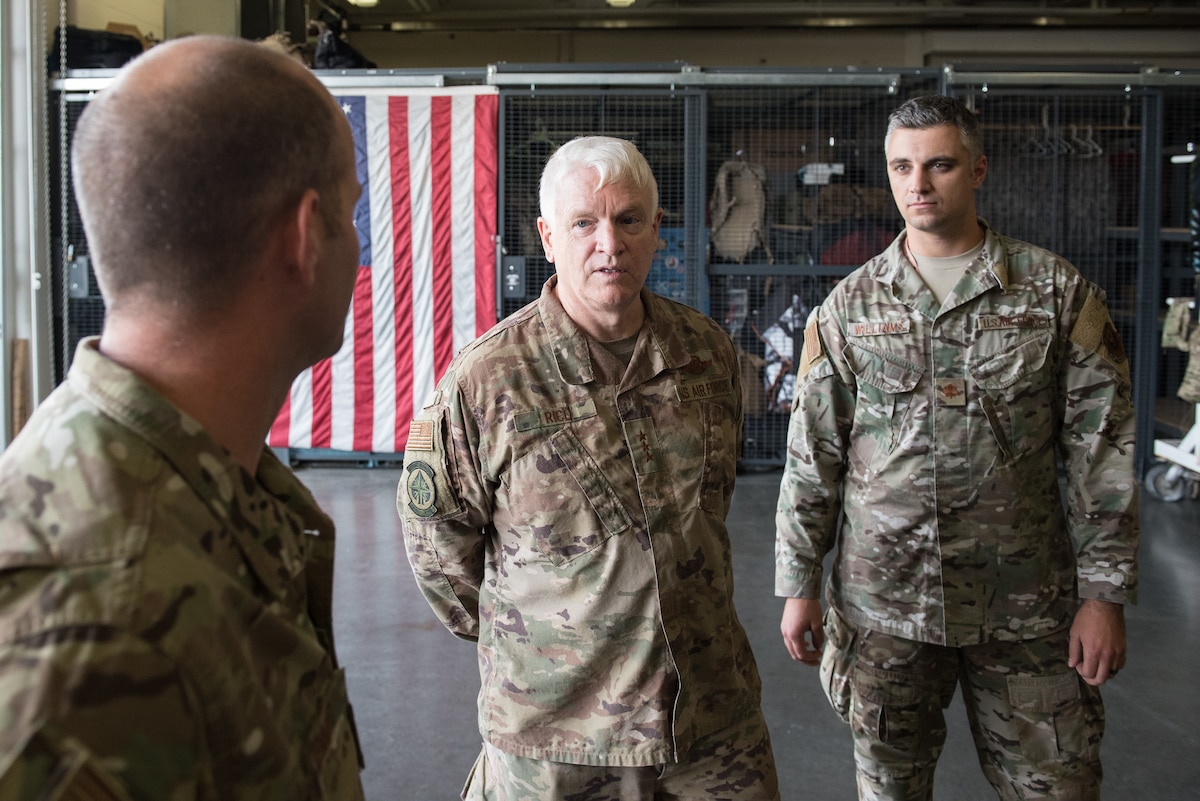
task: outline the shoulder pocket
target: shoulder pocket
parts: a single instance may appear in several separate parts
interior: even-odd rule
[[[402,518],[416,522],[448,519],[462,511],[463,505],[460,496],[460,487],[454,461],[447,453],[447,444],[452,436],[447,418],[448,410],[444,407],[436,407],[429,414],[413,421],[405,453],[403,473],[398,489],[397,508]]]

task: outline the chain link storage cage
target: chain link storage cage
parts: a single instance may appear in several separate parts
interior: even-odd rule
[[[908,97],[937,91],[937,75],[887,76],[886,80],[860,82],[861,74],[828,72],[793,76],[806,84],[714,87],[707,92],[705,170],[710,237],[708,273],[713,317],[723,324],[741,351],[746,418],[743,454],[744,467],[775,467],[785,462],[787,428],[796,382],[796,365],[807,317],[839,279],[888,246],[903,225],[889,191],[882,145],[888,113]]]
[[[624,86],[611,64],[603,75],[574,71],[571,86],[501,86],[498,313],[504,317],[536,298],[553,267],[544,260],[536,229],[538,178],[552,149],[572,136],[603,133],[630,138],[644,151],[658,179],[664,213],[661,245],[649,281],[650,288],[700,309],[722,323],[742,350],[746,414],[744,466],[782,465],[793,368],[783,354],[797,352],[804,318],[837,280],[883,247],[902,225],[887,188],[882,143],[888,113],[907,98],[937,90],[963,97],[980,112],[991,169],[979,196],[981,213],[999,230],[1056,250],[1104,288],[1133,365],[1141,451],[1157,431],[1183,428],[1188,406],[1174,398],[1186,357],[1159,348],[1165,298],[1195,294],[1194,246],[1188,229],[1190,167],[1170,161],[1198,139],[1199,81],[1195,75],[1155,71],[969,72],[958,67],[870,74],[819,69],[785,74],[712,71],[701,81]],[[70,188],[68,141],[89,94],[59,85],[50,97],[52,113],[63,110],[58,136],[51,134],[57,196],[51,223],[60,260],[52,267],[57,348],[54,378],[63,379],[79,338],[100,332],[104,311],[87,258],[87,244]]]
[[[1160,296],[1163,302],[1157,313],[1166,324],[1167,300],[1187,305],[1186,317],[1189,324],[1189,348],[1185,352],[1178,344],[1165,342],[1161,349],[1154,407],[1155,435],[1167,438],[1179,438],[1197,423],[1196,371],[1200,370],[1200,358],[1197,354],[1198,330],[1197,322],[1200,311],[1200,159],[1200,86],[1169,88],[1164,93],[1163,151],[1160,160],[1163,172],[1161,199],[1161,261]],[[1183,386],[1186,375],[1191,377],[1187,387]]]
[[[1182,377],[1186,354],[1165,352],[1160,346],[1166,298],[1196,295],[1188,230],[1189,172],[1185,166],[1170,163],[1171,152],[1183,153],[1200,132],[1198,76],[1149,70],[1134,75],[1125,70],[1060,73],[947,70],[948,91],[976,109],[983,127],[990,171],[978,195],[980,214],[999,231],[1050,249],[1062,256],[1102,289],[1129,358],[1138,423],[1139,475],[1151,457],[1154,436],[1181,432],[1191,426],[1193,406],[1173,397]]]
[[[59,156],[52,165],[50,230],[53,244],[52,252],[62,258],[53,273],[54,279],[51,283],[51,295],[54,344],[53,374],[57,383],[64,379],[80,339],[100,333],[105,315],[105,309],[92,269],[87,240],[79,210],[72,190],[69,151],[70,138],[90,98],[90,94],[64,92],[55,96],[50,109],[52,129],[67,146],[55,149]]]
[[[685,143],[689,135],[688,110],[699,98],[691,91],[584,88],[509,90],[501,92],[500,228],[501,232],[501,317],[509,315],[536,299],[554,268],[545,258],[538,230],[540,177],[547,161],[557,148],[578,136],[605,135],[633,141],[646,158],[656,178],[663,212],[658,250],[646,284],[652,291],[698,308],[704,307],[699,260],[688,258],[686,237],[687,217],[696,215],[687,200],[693,182],[685,175],[690,154]]]

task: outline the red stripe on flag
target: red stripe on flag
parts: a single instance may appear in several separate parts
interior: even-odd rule
[[[285,448],[290,447],[290,391],[285,398],[283,405],[270,430],[268,438],[268,445],[277,448]]]
[[[452,148],[452,97],[435,97],[431,99],[430,122],[431,164],[432,189],[431,194],[432,246],[432,291],[433,325],[432,339],[435,376],[440,377],[454,355],[453,329],[454,306],[453,267]]]
[[[497,227],[498,95],[491,93],[473,97],[475,146],[473,170],[451,163],[460,153],[452,146],[453,102],[450,96],[430,98],[430,130],[409,130],[409,98],[397,94],[385,103],[388,144],[385,153],[372,152],[370,162],[380,167],[386,154],[388,175],[371,175],[368,181],[391,181],[392,202],[370,207],[368,239],[386,241],[385,231],[391,227],[392,253],[372,255],[372,270],[390,270],[386,278],[363,267],[357,277],[350,324],[353,340],[341,354],[336,388],[330,359],[317,363],[301,385],[311,394],[311,420],[308,398],[299,398],[294,410],[288,398],[267,435],[272,447],[332,448],[334,423],[339,433],[338,446],[367,451],[393,446],[397,452],[404,450],[415,406],[425,399],[415,397],[414,354],[432,355],[436,377],[440,377],[454,353],[455,295],[462,309],[463,292],[474,292],[475,335],[482,334],[496,322],[495,236]],[[466,222],[473,231],[473,278],[455,286],[455,248],[466,245],[456,240],[451,222],[455,198],[464,199],[462,193],[473,193],[474,219]],[[424,243],[426,234],[433,252],[432,297],[421,301],[432,308],[433,319],[417,330],[414,325],[413,242]],[[432,183],[429,193],[419,192],[420,202],[430,202],[431,208],[414,208],[409,141],[430,142]],[[383,149],[384,144],[361,125],[355,129],[356,145]],[[386,437],[376,429],[381,404],[396,418]],[[432,229],[414,238],[413,217],[432,220]],[[389,360],[381,349],[394,349],[395,375],[382,368]],[[384,295],[372,294],[371,283],[389,285]],[[374,330],[375,325],[386,325],[391,318],[395,330]],[[352,438],[344,440],[341,432],[353,425]],[[352,380],[342,380],[343,366],[354,375]],[[353,111],[361,98],[346,98]],[[333,415],[351,415],[351,420],[333,419]],[[461,186],[454,179],[469,176]]]
[[[474,236],[476,287],[476,335],[480,335],[490,329],[497,321],[496,312],[495,236],[497,229],[498,144],[497,140],[498,94],[480,95],[475,100],[475,159],[474,184],[475,232]]]
[[[373,451],[374,389],[374,330],[371,268],[360,266],[357,272],[353,303],[354,391],[354,412],[353,447],[355,451]]]
[[[330,448],[332,443],[332,360],[326,357],[312,366],[312,390],[313,394],[312,415],[312,448]]]
[[[412,228],[411,181],[409,160],[408,98],[395,96],[389,102],[390,157],[393,201],[391,222],[393,233],[395,379],[397,450],[403,450],[407,439],[407,433],[414,410],[413,405],[414,337],[412,311],[413,297],[412,274]]]

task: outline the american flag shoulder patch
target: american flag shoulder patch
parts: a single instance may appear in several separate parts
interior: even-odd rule
[[[804,333],[802,350],[800,363],[798,369],[798,375],[803,378],[811,368],[825,356],[823,346],[820,338],[817,314],[812,314],[809,320]]]
[[[434,451],[434,422],[427,420],[413,420],[410,424],[407,446],[407,450],[416,451]]]

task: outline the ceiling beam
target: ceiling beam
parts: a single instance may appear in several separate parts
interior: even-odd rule
[[[351,30],[434,31],[629,29],[679,28],[731,28],[960,27],[1044,28],[1065,27],[1154,27],[1159,28],[1200,27],[1200,4],[1173,5],[1110,6],[1100,0],[1064,8],[1065,3],[968,3],[933,0],[927,3],[836,2],[730,3],[660,6],[655,4],[619,9],[600,6],[584,7],[545,3],[533,8],[527,3],[492,2],[482,5],[405,0],[402,4],[381,2],[376,8],[352,8],[347,10]],[[429,12],[416,12],[413,8],[431,8]]]

